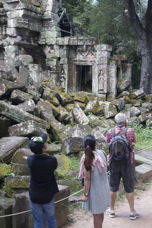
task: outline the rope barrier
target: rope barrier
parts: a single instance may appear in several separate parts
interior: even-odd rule
[[[16,213],[5,215],[0,215],[0,218],[3,218],[10,217],[22,214],[28,213],[32,211],[31,209],[28,210]],[[82,189],[78,191],[73,193],[70,195],[64,198],[57,201],[55,201],[55,205],[56,204],[65,200],[73,196],[78,194],[79,193],[83,191],[83,189]]]
[[[28,210],[16,213],[5,215],[0,215],[0,218],[4,218],[14,216],[23,214],[31,212],[33,210],[29,209],[31,210]],[[73,193],[70,195],[64,198],[57,201],[55,201],[55,205],[56,204],[65,200],[73,196],[78,194],[79,193],[83,191],[83,189],[82,189],[78,191]],[[152,148],[152,146],[150,146],[148,147],[138,151],[139,152],[141,152],[148,149]]]

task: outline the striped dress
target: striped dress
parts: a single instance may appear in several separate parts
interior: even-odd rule
[[[108,178],[107,173],[107,168],[104,168],[103,172],[99,172],[99,170],[96,166],[92,172],[91,170],[91,182],[90,186],[89,197],[87,202],[83,202],[82,205],[83,208],[89,211],[93,214],[100,214],[105,212],[110,203],[110,190]],[[104,152],[100,150],[97,150],[98,155],[106,162],[106,158]]]

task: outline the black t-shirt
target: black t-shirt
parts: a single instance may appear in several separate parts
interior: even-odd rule
[[[57,159],[54,157],[46,154],[36,155],[35,154],[30,156],[29,156],[27,160],[28,166],[30,170],[31,178],[30,182],[29,193],[31,201],[35,203],[44,204],[48,203],[52,200],[55,193],[59,191],[58,188],[54,174],[54,170],[57,168],[58,162],[57,164]]]

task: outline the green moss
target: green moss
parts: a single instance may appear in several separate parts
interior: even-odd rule
[[[28,187],[27,182],[24,181],[26,180],[18,179],[14,181],[13,180],[12,187],[13,188],[15,189],[16,188],[27,188]],[[11,183],[10,182],[10,184],[11,184]]]
[[[4,177],[9,175],[11,172],[11,166],[6,164],[0,164],[0,179]]]
[[[73,156],[70,157],[71,165],[72,170],[79,170],[80,164],[80,159]]]
[[[127,96],[125,96],[123,97],[126,103],[130,104],[131,102],[129,97]]]
[[[4,185],[3,190],[6,194],[6,196],[11,198],[14,197],[14,192],[12,188],[8,185]]]
[[[60,179],[61,177],[63,178],[68,174],[71,169],[72,165],[70,160],[67,156],[63,155],[58,155],[56,156],[58,161],[57,175]]]

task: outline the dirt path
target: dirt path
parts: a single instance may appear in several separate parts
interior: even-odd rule
[[[105,215],[104,223],[103,228],[152,228],[152,183],[148,188],[148,189],[138,194],[135,198],[135,200],[136,210],[141,213],[141,218],[137,219],[133,221],[128,219],[129,210],[128,208],[128,204],[126,200],[122,201],[121,204],[118,205],[116,213],[117,213],[117,217],[115,218],[109,218],[108,215]],[[90,213],[86,212],[81,209],[77,210],[72,217],[72,223],[66,226],[66,228],[93,228],[92,221],[92,217]]]

